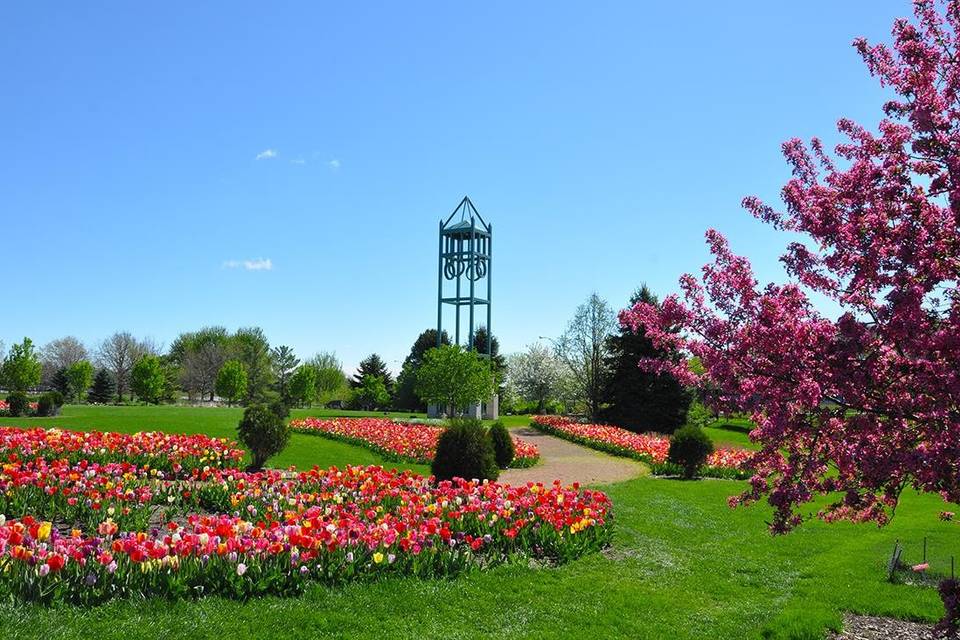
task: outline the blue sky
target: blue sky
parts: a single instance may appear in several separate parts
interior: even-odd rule
[[[675,290],[678,277],[707,261],[702,232],[712,225],[727,234],[735,250],[750,256],[762,280],[783,278],[776,260],[787,240],[739,209],[741,197],[754,193],[773,201],[789,173],[778,147],[788,137],[818,135],[833,143],[836,118],[848,116],[874,127],[884,96],[849,45],[856,35],[887,40],[892,19],[910,12],[907,1],[671,3],[426,3],[5,3],[0,10],[0,141],[0,216],[5,289],[0,337],[7,345],[27,334],[39,343],[72,333],[91,345],[120,328],[167,344],[181,331],[205,325],[262,326],[275,344],[288,343],[301,355],[334,349],[348,367],[375,350],[396,368],[420,330],[435,324],[436,226],[466,193],[494,226],[496,275],[493,325],[505,351],[518,350],[541,335],[557,335],[578,304],[594,289],[619,308],[643,280],[661,295]]]

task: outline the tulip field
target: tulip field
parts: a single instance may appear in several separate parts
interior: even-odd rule
[[[772,510],[764,505],[731,509],[726,498],[743,491],[743,480],[723,479],[685,482],[648,476],[593,488],[461,483],[435,486],[423,479],[424,465],[390,460],[370,447],[295,432],[286,451],[259,474],[240,471],[247,458],[233,442],[240,410],[178,407],[68,407],[56,418],[6,418],[3,422],[20,428],[0,428],[0,535],[4,568],[0,570],[0,631],[4,637],[82,638],[334,637],[387,638],[566,638],[572,628],[597,637],[672,638],[822,638],[846,610],[931,621],[943,610],[935,589],[886,582],[886,562],[896,540],[905,547],[905,561],[918,560],[926,537],[931,570],[949,570],[949,555],[960,556],[957,522],[940,520],[939,512],[959,510],[932,496],[907,495],[889,526],[812,522],[786,536],[771,536],[766,526]],[[335,415],[298,410],[295,419]]]
[[[327,437],[367,447],[383,455],[385,459],[429,464],[433,459],[438,440],[443,430],[443,426],[415,423],[406,423],[384,418],[338,418],[328,419],[304,418],[291,421],[291,428],[296,432]],[[515,455],[510,467],[523,468],[535,465],[539,458],[539,453],[535,445],[513,436]]]
[[[611,505],[604,493],[577,487],[529,485],[519,487],[459,480],[437,484],[418,474],[385,470],[377,466],[246,473],[237,468],[245,453],[232,442],[202,435],[134,434],[35,429],[1,428],[0,443],[0,596],[47,602],[93,603],[116,597],[192,598],[209,595],[236,597],[300,593],[308,582],[338,584],[393,574],[440,578],[523,558],[545,562],[565,562],[607,545],[611,535]]]
[[[658,434],[638,434],[615,426],[579,423],[559,416],[534,416],[531,420],[532,425],[541,430],[595,449],[617,455],[632,457],[648,463],[654,473],[661,475],[676,475],[680,470],[666,460],[670,446],[669,437]],[[745,448],[723,447],[715,450],[708,458],[702,474],[707,477],[742,479],[750,477],[749,462],[753,453]]]

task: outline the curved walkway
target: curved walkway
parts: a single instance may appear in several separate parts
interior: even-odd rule
[[[560,480],[562,484],[567,485],[577,482],[581,484],[592,484],[611,483],[630,479],[648,473],[647,467],[640,462],[626,458],[616,457],[543,433],[531,427],[511,428],[512,433],[536,445],[539,449],[541,460],[536,466],[524,469],[509,469],[501,473],[498,482],[516,485],[531,482],[551,483],[555,480]]]

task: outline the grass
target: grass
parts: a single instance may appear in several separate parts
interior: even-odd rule
[[[531,416],[527,415],[505,415],[500,417],[500,421],[508,428],[519,427],[528,425]]]
[[[960,555],[956,524],[937,520],[944,503],[934,496],[906,495],[891,525],[881,530],[872,525],[809,523],[790,535],[772,538],[765,529],[768,507],[729,509],[725,498],[744,489],[744,482],[710,480],[690,482],[643,478],[605,487],[615,505],[615,542],[611,549],[554,569],[512,565],[447,580],[392,579],[337,589],[314,587],[301,597],[238,602],[211,597],[197,602],[121,601],[90,609],[0,603],[0,637],[97,638],[317,637],[322,638],[563,638],[572,636],[655,638],[823,638],[825,629],[838,627],[843,610],[931,621],[943,614],[935,589],[885,582],[885,563],[896,539],[907,546],[907,561],[917,561],[924,536],[936,569],[948,568],[950,555]],[[238,409],[108,408],[68,408],[63,417],[49,421],[64,426],[119,428],[126,419],[140,418],[131,429],[159,428],[230,435]],[[374,453],[325,439],[304,437],[294,441],[278,462],[336,464],[372,461]],[[740,433],[712,426],[727,438]]]
[[[747,418],[731,418],[725,417],[719,419],[703,430],[711,437],[715,445],[753,449],[758,449],[757,445],[751,442],[748,435],[753,425]]]

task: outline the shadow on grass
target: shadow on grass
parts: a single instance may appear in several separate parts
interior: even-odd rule
[[[712,428],[720,430],[744,434],[747,436],[754,426],[749,423],[719,422],[709,426]]]

